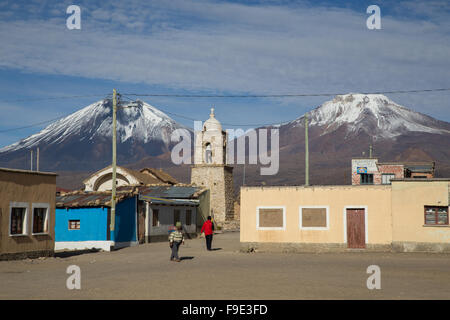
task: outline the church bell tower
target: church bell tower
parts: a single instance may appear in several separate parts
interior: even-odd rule
[[[223,131],[220,122],[215,118],[214,111],[212,107],[210,117],[205,123],[200,130],[195,132],[194,164],[191,171],[191,183],[200,186],[210,188],[210,214],[219,225],[223,222],[234,219],[233,169],[233,167],[227,165],[226,157],[227,139],[227,132]]]

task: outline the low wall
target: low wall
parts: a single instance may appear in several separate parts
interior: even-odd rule
[[[349,249],[346,244],[340,243],[326,243],[328,244],[320,243],[274,243],[266,242],[262,243],[250,242],[242,242],[239,250],[246,253],[253,252],[265,252],[288,253],[311,253],[334,252],[387,252],[391,251],[391,245],[385,244],[367,244],[365,249]]]

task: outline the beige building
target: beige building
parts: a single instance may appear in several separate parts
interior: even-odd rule
[[[54,229],[55,217],[56,174],[41,172],[10,169],[0,168],[0,260],[45,256],[49,256],[53,255],[55,242],[55,233]]]
[[[241,187],[241,248],[246,251],[256,250],[285,251],[320,251],[357,249],[361,250],[434,251],[450,251],[450,229],[448,217],[450,190],[450,179],[392,179],[392,185],[326,186],[256,187]]]

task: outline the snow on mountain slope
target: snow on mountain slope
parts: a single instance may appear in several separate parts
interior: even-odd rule
[[[49,125],[41,131],[18,142],[0,149],[0,153],[7,153],[16,151],[22,149],[28,149],[36,147],[40,145],[50,146],[63,143],[69,139],[74,137],[78,137],[80,142],[92,141],[100,137],[112,137],[112,100],[105,99],[94,103],[72,114]],[[131,140],[138,142],[147,143],[151,141],[162,141],[167,147],[170,143],[170,135],[176,129],[185,127],[177,123],[161,111],[146,103],[138,100],[134,102],[125,102],[120,105],[127,108],[118,108],[117,115],[117,133],[118,143],[123,143]]]
[[[333,132],[343,125],[346,125],[349,134],[358,132],[362,130],[373,136],[380,138],[393,138],[407,132],[423,132],[441,134],[446,133],[450,133],[450,127],[447,123],[437,120],[425,115],[411,110],[399,105],[383,95],[379,94],[356,94],[338,95],[332,100],[326,102],[309,113],[310,125],[323,127],[323,134]],[[304,122],[304,115],[290,123],[290,125],[297,126],[302,126]]]

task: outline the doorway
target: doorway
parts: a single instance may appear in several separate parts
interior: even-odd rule
[[[365,229],[365,209],[361,208],[347,208],[346,211],[347,238],[348,248],[366,248],[365,236],[366,238]]]

